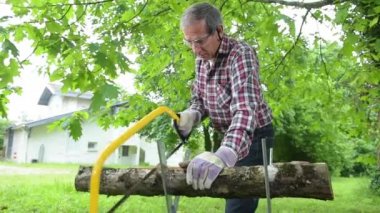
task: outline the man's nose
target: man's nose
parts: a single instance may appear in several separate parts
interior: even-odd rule
[[[194,53],[198,53],[201,49],[200,45],[199,45],[192,43],[191,46]]]

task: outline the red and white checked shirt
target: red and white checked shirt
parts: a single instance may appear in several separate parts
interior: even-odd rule
[[[222,40],[217,56],[213,64],[206,60],[199,58],[196,59],[196,76],[192,90],[192,99],[190,108],[199,111],[202,115],[202,117],[209,116],[211,120],[213,127],[224,133],[224,138],[221,144],[235,150],[238,155],[238,159],[244,158],[248,153],[253,137],[254,129],[266,126],[272,122],[272,116],[271,111],[263,98],[258,74],[259,66],[255,50],[247,44],[234,40],[225,36]]]

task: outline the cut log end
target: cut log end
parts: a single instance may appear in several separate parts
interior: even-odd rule
[[[204,196],[218,198],[229,198],[266,197],[265,189],[264,170],[264,166],[254,166],[250,167],[241,167],[225,168],[212,185],[211,189],[205,190],[195,190],[190,186],[186,184],[186,168],[172,167],[167,168],[166,180],[168,194],[175,195],[193,197]],[[333,200],[333,194],[329,172],[326,163],[291,162],[289,163],[276,163],[268,167],[270,183],[270,192],[271,198],[282,197],[293,197],[310,198],[324,200]],[[101,175],[100,190],[100,194],[111,195],[122,195],[129,194],[134,195],[151,196],[164,195],[161,172],[159,168],[149,177],[143,180],[146,175],[152,170],[148,168],[132,168],[124,169],[104,168]],[[80,167],[77,175],[75,179],[75,187],[77,191],[89,192],[90,181],[92,171],[92,167]]]

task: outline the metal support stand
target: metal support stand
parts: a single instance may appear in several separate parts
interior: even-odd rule
[[[271,213],[271,205],[270,188],[269,184],[268,167],[267,151],[267,147],[266,138],[263,138],[261,142],[262,144],[263,163],[264,165],[265,185],[267,204],[267,213]],[[272,164],[272,150],[270,147],[270,157],[269,155],[270,160],[270,164]]]
[[[167,160],[165,156],[165,145],[161,142],[157,142],[158,151],[159,155],[160,165],[161,176],[163,187],[165,197],[166,201],[167,211],[169,213],[175,213],[176,211],[175,207],[173,210],[173,203],[172,196],[167,193]]]
[[[173,205],[172,206],[172,211],[173,209],[172,213],[176,213],[176,211],[178,208],[180,196],[175,196]],[[185,155],[183,161],[188,161],[190,158],[191,151],[188,149],[186,149]]]
[[[176,213],[178,208],[180,196],[175,196],[173,199],[173,195],[168,194],[167,189],[168,178],[167,173],[167,161],[165,153],[165,147],[164,143],[158,141],[157,145],[159,154],[160,164],[160,168],[162,181],[164,193],[166,201],[167,211],[169,213]],[[187,161],[190,157],[190,152],[188,149],[185,154],[184,160]]]

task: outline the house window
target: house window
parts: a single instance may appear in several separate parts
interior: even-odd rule
[[[138,147],[134,146],[123,145],[121,148],[121,155],[122,157],[126,157],[137,154],[137,148]]]
[[[98,151],[98,142],[88,142],[88,152],[94,152]]]

